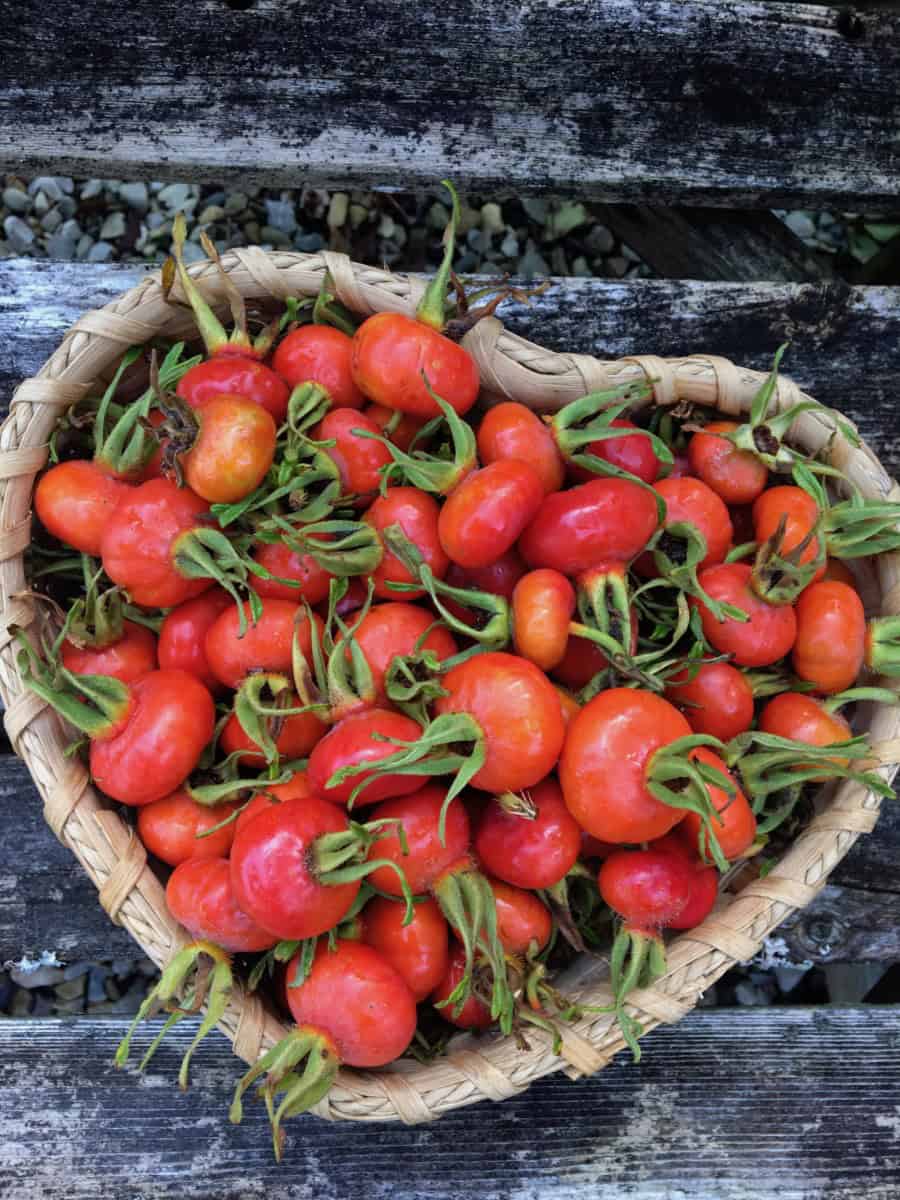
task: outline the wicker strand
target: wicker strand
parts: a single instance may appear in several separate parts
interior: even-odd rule
[[[65,755],[69,736],[57,717],[23,687],[12,629],[30,624],[35,610],[27,597],[23,555],[29,540],[33,477],[45,460],[48,439],[60,410],[98,389],[132,341],[189,336],[193,328],[190,312],[166,302],[155,274],[102,309],[83,315],[38,374],[18,387],[0,437],[0,694],[7,708],[6,727],[43,795],[48,825],[73,851],[100,892],[102,901],[158,965],[165,965],[189,938],[166,909],[163,889],[130,827],[89,782],[83,766]],[[722,898],[721,908],[699,929],[674,939],[668,949],[668,970],[654,986],[629,996],[629,1010],[647,1028],[681,1019],[731,963],[754,952],[774,927],[814,897],[860,834],[870,831],[878,817],[879,799],[854,782],[841,785],[768,876]],[[330,1094],[314,1110],[328,1119],[421,1122],[487,1097],[498,1101],[519,1092],[535,1079],[562,1068],[575,1075],[599,1070],[624,1046],[613,1013],[591,1011],[562,1034],[562,1057],[554,1054],[549,1036],[535,1030],[530,1052],[519,1051],[514,1040],[496,1035],[480,1040],[477,1049],[453,1043],[449,1055],[426,1065],[404,1063],[380,1073],[341,1071]],[[486,318],[465,335],[464,344],[476,359],[487,398],[514,398],[541,412],[552,412],[585,393],[644,378],[652,379],[655,403],[710,405],[733,417],[746,413],[765,376],[709,354],[667,359],[645,353],[614,361],[548,351],[509,331],[496,318]],[[328,271],[339,299],[357,312],[414,312],[424,284],[332,254],[307,255],[249,248],[225,253],[221,264],[243,297],[274,308],[288,296],[316,296]],[[815,410],[798,418],[790,435],[810,452],[826,454],[869,499],[896,498],[900,492],[868,449],[848,443],[828,410]],[[220,1026],[249,1062],[283,1036],[284,1026],[256,999],[236,988]],[[900,554],[887,554],[867,569],[870,612],[900,613]],[[900,747],[900,718],[895,707],[868,705],[871,738],[885,779],[892,777]],[[580,1002],[600,1008],[610,1003],[609,983],[576,964],[570,973]],[[218,312],[227,313],[226,297],[215,263],[193,265],[190,272]],[[771,406],[777,412],[808,398],[789,379],[781,378]]]

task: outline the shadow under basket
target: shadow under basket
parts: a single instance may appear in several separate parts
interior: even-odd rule
[[[166,302],[156,274],[102,309],[88,312],[72,327],[37,376],[20,384],[0,433],[0,693],[6,706],[5,723],[12,745],[27,764],[44,801],[45,819],[58,838],[72,850],[98,889],[100,903],[160,967],[191,939],[167,912],[163,885],[149,864],[143,846],[112,803],[92,788],[84,765],[63,753],[70,738],[61,720],[21,681],[12,627],[27,627],[35,617],[23,558],[31,537],[31,508],[35,477],[47,461],[48,438],[62,411],[107,380],[129,345],[197,336],[190,311]],[[809,904],[860,834],[869,832],[877,822],[880,799],[853,781],[825,790],[819,811],[765,878],[754,879],[735,894],[726,891],[710,919],[669,943],[667,972],[650,988],[631,992],[625,1009],[647,1029],[682,1019],[725,970],[755,954],[766,936],[796,910]],[[313,1109],[319,1116],[337,1120],[423,1122],[482,1099],[503,1100],[527,1088],[533,1080],[560,1069],[572,1077],[598,1072],[624,1046],[613,1012],[593,1012],[562,1028],[560,1055],[554,1053],[550,1035],[536,1028],[529,1033],[530,1051],[501,1034],[453,1038],[447,1055],[425,1065],[405,1059],[375,1073],[342,1069],[328,1096]],[[463,343],[478,363],[485,400],[511,399],[548,413],[589,392],[647,378],[653,385],[652,403],[665,407],[688,401],[731,416],[746,413],[765,376],[709,354],[667,359],[642,354],[606,363],[588,355],[550,352],[506,330],[498,319],[487,317],[468,332]],[[333,252],[310,255],[245,248],[224,254],[223,266],[244,298],[264,306],[318,293],[328,270],[338,299],[360,316],[380,311],[413,312],[424,290],[420,281],[357,264]],[[899,490],[867,447],[850,444],[825,409],[800,414],[790,432],[790,441],[807,452],[826,456],[868,499],[900,498]],[[286,1026],[238,983],[220,1025],[239,1057],[251,1064],[286,1033]],[[898,754],[900,717],[893,706],[868,703],[861,712],[884,778],[891,779]],[[900,612],[900,555],[889,552],[868,566],[871,613]],[[613,999],[595,959],[582,958],[558,980],[568,995],[586,1005],[605,1006]],[[226,299],[214,263],[201,263],[190,272],[214,307],[224,312]],[[779,412],[807,398],[783,376],[771,402]]]

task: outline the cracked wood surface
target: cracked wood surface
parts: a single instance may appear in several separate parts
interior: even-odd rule
[[[0,1192],[5,1200],[95,1200],[96,1196],[149,1200],[300,1200],[385,1198],[447,1200],[669,1200],[684,1196],[707,1200],[894,1200],[900,1190],[900,1132],[895,1085],[900,1069],[900,1011],[891,1008],[696,1010],[681,1024],[649,1034],[639,1068],[623,1053],[595,1078],[573,1082],[560,1075],[548,1077],[514,1099],[457,1110],[430,1126],[329,1123],[305,1116],[288,1121],[284,1163],[275,1166],[262,1103],[249,1098],[241,1126],[229,1126],[226,1108],[239,1071],[224,1037],[213,1035],[197,1050],[188,1094],[177,1094],[177,1062],[194,1030],[187,1020],[165,1041],[140,1084],[132,1067],[120,1073],[110,1063],[126,1023],[109,1019],[0,1021]],[[150,1042],[143,1031],[131,1056]]]
[[[577,0],[487,0],[476,7],[458,0],[418,7],[412,24],[406,0],[328,0],[258,0],[249,6],[205,0],[186,6],[174,0],[140,0],[124,16],[116,6],[96,5],[90,22],[71,0],[56,5],[52,22],[39,0],[20,0],[9,20],[0,22],[0,169],[31,173],[298,185],[425,188],[448,176],[465,190],[498,195],[527,192],[643,202],[778,207],[890,208],[895,204],[900,176],[898,69],[900,65],[900,14],[878,8],[847,16],[820,5],[709,0],[609,0],[588,6]]]

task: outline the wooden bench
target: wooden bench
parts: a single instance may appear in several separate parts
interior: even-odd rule
[[[410,189],[449,176],[472,195],[573,195],[605,204],[604,220],[666,278],[621,283],[559,278],[529,307],[507,306],[508,324],[544,344],[612,355],[648,350],[665,355],[706,348],[763,368],[780,339],[792,338],[788,370],[812,395],[849,413],[890,470],[899,471],[900,291],[868,284],[882,267],[843,280],[826,257],[809,252],[769,210],[787,206],[873,212],[896,209],[900,192],[900,15],[879,5],[852,8],[725,0],[622,0],[419,5],[412,28],[409,4],[238,0],[131,5],[124,37],[117,9],[22,1],[0,29],[0,169],[14,172]],[[161,1051],[144,1083],[109,1067],[123,1025],[115,1019],[0,1021],[0,1194],[7,1198],[304,1196],[653,1197],[894,1197],[900,1184],[896,1109],[898,1012],[872,1008],[704,1010],[649,1039],[641,1067],[620,1060],[596,1079],[573,1083],[555,1076],[508,1103],[460,1111],[425,1130],[296,1122],[286,1168],[274,1169],[260,1112],[233,1131],[225,1119],[227,1089],[237,1070],[224,1039],[208,1042],[196,1060],[192,1091],[181,1099],[171,1089],[179,1041]],[[0,754],[0,962],[53,953],[63,961],[133,954],[129,937],[107,922],[73,859],[42,824],[39,800],[22,764]],[[900,963],[900,816],[890,809],[841,866],[816,904],[769,943],[768,958],[785,963]],[[142,267],[0,260],[0,397],[5,406],[17,381],[35,371],[71,322],[136,282]]]

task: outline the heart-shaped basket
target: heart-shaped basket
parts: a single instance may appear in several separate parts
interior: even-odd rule
[[[84,314],[36,376],[19,385],[0,433],[0,688],[6,708],[5,727],[15,750],[24,758],[44,800],[46,821],[59,839],[73,851],[98,889],[100,902],[113,920],[123,923],[153,962],[164,966],[190,938],[167,912],[163,889],[138,838],[113,804],[91,787],[84,765],[63,753],[70,737],[60,719],[20,679],[12,630],[34,621],[23,555],[30,542],[33,481],[47,460],[47,440],[62,410],[106,382],[127,347],[154,339],[195,336],[191,313],[166,301],[156,274],[102,309]],[[684,1018],[705,990],[730,967],[756,954],[764,938],[795,910],[809,904],[860,834],[872,830],[881,801],[858,783],[846,782],[824,790],[818,813],[768,875],[721,897],[720,906],[701,926],[676,938],[669,947],[667,972],[652,988],[631,992],[627,1008],[647,1029]],[[599,1071],[623,1046],[614,1014],[593,1012],[563,1030],[560,1056],[553,1052],[550,1036],[537,1028],[529,1034],[531,1050],[522,1051],[511,1036],[455,1037],[446,1056],[424,1065],[406,1059],[376,1073],[343,1069],[327,1097],[313,1110],[323,1117],[347,1120],[422,1122],[481,1099],[503,1100],[526,1088],[533,1080],[559,1069],[574,1077]],[[718,356],[699,354],[673,360],[642,354],[607,363],[585,354],[550,352],[508,331],[494,318],[483,319],[463,341],[477,362],[486,399],[512,398],[540,411],[552,411],[589,392],[644,378],[653,382],[653,403],[664,406],[689,401],[730,415],[746,413],[764,377]],[[242,295],[258,304],[317,294],[328,270],[339,300],[361,316],[385,310],[413,313],[424,289],[418,280],[355,264],[338,253],[307,255],[247,248],[225,254],[222,265]],[[825,410],[802,413],[790,431],[790,441],[810,452],[824,455],[870,499],[900,498],[900,491],[867,448],[850,444]],[[255,997],[237,987],[221,1024],[240,1058],[252,1063],[286,1031],[280,1020]],[[900,716],[894,707],[870,703],[861,713],[883,775],[890,780],[900,753]],[[891,552],[867,567],[863,589],[870,614],[900,612],[900,554]],[[581,960],[560,981],[566,992],[587,1005],[605,1006],[612,998],[595,960]],[[194,266],[190,271],[214,306],[225,309],[223,288],[213,263]],[[779,412],[806,398],[790,380],[781,378],[771,404]]]

